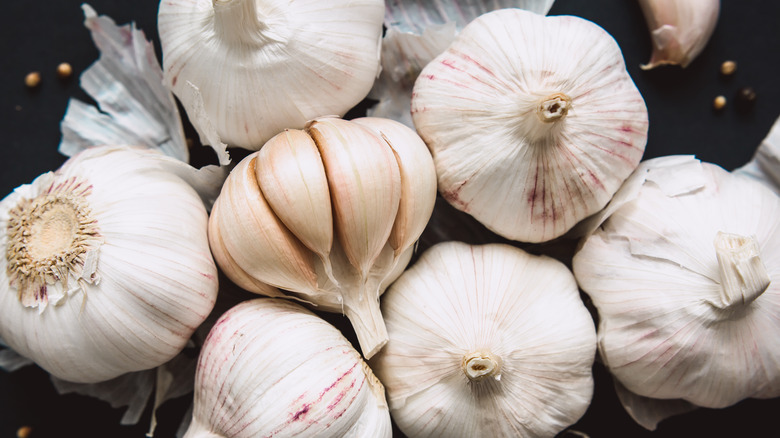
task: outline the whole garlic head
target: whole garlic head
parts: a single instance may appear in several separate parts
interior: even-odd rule
[[[624,387],[640,396],[658,399],[682,399],[702,407],[723,408],[748,397],[767,398],[780,396],[780,344],[776,341],[780,328],[780,198],[760,182],[732,174],[713,164],[702,163],[690,156],[671,156],[644,161],[616,195],[604,223],[587,238],[573,260],[574,273],[582,289],[591,297],[599,316],[599,350],[604,363]]]
[[[532,242],[547,241],[562,235],[582,219],[600,210],[638,163],[644,151],[648,126],[647,112],[643,99],[627,72],[620,49],[612,37],[595,23],[573,16],[544,16],[517,9],[503,9],[484,14],[466,26],[448,49],[425,67],[415,83],[412,101],[412,116],[416,128],[431,150],[436,166],[440,193],[455,207],[470,214],[494,232],[510,239]]]
[[[324,2],[319,0],[178,0],[159,2],[158,23],[166,82],[182,103],[195,127],[201,134],[215,128],[221,140],[231,146],[257,150],[274,135],[286,128],[303,128],[307,121],[324,115],[343,115],[366,96],[378,74],[384,5],[382,0],[337,0]]]
[[[214,305],[218,288],[217,270],[208,247],[206,209],[198,194],[184,181],[164,168],[162,161],[169,158],[151,150],[104,146],[86,150],[69,159],[59,170],[41,175],[31,184],[19,187],[0,203],[0,242],[3,252],[0,263],[0,336],[18,353],[29,358],[56,377],[73,382],[101,382],[128,372],[153,368],[171,359],[184,348],[193,332],[205,319]]]
[[[245,438],[263,436],[285,437],[304,436],[321,437],[388,438],[392,436],[391,423],[383,388],[359,354],[337,329],[300,306],[285,300],[262,298],[241,303],[222,315],[208,335],[199,358],[195,380],[193,419],[184,438]]]
[[[372,369],[385,385],[392,417],[401,430],[409,437],[524,437],[553,436],[578,420],[589,406],[593,390],[592,366],[596,349],[596,334],[593,320],[581,299],[573,275],[562,263],[548,257],[531,255],[517,248],[503,244],[473,246],[458,242],[445,242],[433,246],[392,284],[383,298],[382,308],[390,340],[371,362]]]
[[[424,143],[412,129],[388,119],[364,118],[348,121],[337,118],[321,118],[311,122],[305,130],[285,130],[267,142],[260,151],[250,154],[233,169],[216,201],[210,218],[209,239],[217,263],[235,283],[250,291],[271,296],[290,296],[313,304],[322,310],[345,313],[354,326],[364,355],[370,358],[386,341],[386,333],[379,309],[378,298],[385,288],[404,268],[410,259],[413,246],[431,216],[436,196],[436,178],[432,158]],[[285,295],[274,288],[287,290]]]

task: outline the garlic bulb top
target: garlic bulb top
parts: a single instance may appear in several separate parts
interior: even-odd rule
[[[397,277],[409,261],[414,244],[430,218],[436,195],[436,177],[432,158],[424,143],[412,129],[388,119],[362,118],[349,121],[337,118],[321,118],[314,121],[304,130],[286,130],[274,137],[259,151],[249,155],[234,168],[224,186],[210,217],[209,236],[215,259],[232,280],[247,290],[271,296],[284,296],[268,285],[288,291],[288,295],[316,305],[322,310],[346,313],[355,328],[363,354],[370,358],[387,340],[377,299],[388,283]]]
[[[307,121],[324,115],[343,115],[367,95],[378,73],[384,4],[381,0],[337,0],[325,2],[317,0],[179,0],[159,2],[158,22],[166,82],[180,100],[199,133],[215,128],[222,141],[233,146],[257,151],[270,137],[287,128],[302,128]]]
[[[161,166],[162,154],[149,150],[105,146],[86,150],[72,157],[57,171],[40,175],[32,184],[20,186],[0,203],[0,238],[5,256],[0,258],[0,335],[10,347],[61,379],[78,382],[97,382],[110,379],[124,373],[156,367],[175,356],[186,344],[195,329],[211,311],[217,294],[217,270],[208,248],[206,208],[197,193],[181,179]]]
[[[714,408],[726,407],[748,397],[765,398],[780,396],[780,350],[776,335],[780,329],[780,199],[760,182],[732,174],[715,165],[684,156],[671,156],[647,161],[641,165],[615,197],[619,201],[600,228],[587,238],[573,261],[575,275],[583,290],[591,297],[600,317],[599,346],[605,365],[627,389],[641,396],[661,399],[680,398],[699,406]]]
[[[409,437],[518,437],[553,436],[578,420],[589,406],[593,389],[592,368],[596,347],[596,332],[592,318],[581,300],[573,275],[562,263],[545,256],[534,256],[506,244],[469,245],[458,242],[444,242],[432,247],[393,283],[383,298],[382,310],[385,317],[390,340],[371,362],[372,367],[386,388],[392,416],[399,428]]]
[[[626,70],[620,49],[612,37],[594,23],[577,17],[559,16],[546,17],[522,10],[504,9],[484,14],[467,25],[448,49],[425,67],[415,83],[412,101],[412,115],[415,126],[432,151],[437,170],[440,192],[451,204],[473,216],[494,232],[510,239],[533,242],[548,241],[563,234],[579,221],[601,209],[639,162],[644,151],[648,125],[647,111],[643,99]]]
[[[243,302],[222,315],[210,332],[199,357],[195,380],[193,419],[184,438],[237,438],[262,436],[287,437],[299,436],[316,437],[390,438],[393,434],[383,387],[350,343],[337,329],[300,306],[285,300],[261,298]]]

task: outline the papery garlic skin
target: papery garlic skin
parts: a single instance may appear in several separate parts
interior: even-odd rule
[[[494,232],[509,239],[531,242],[548,241],[564,234],[579,221],[603,208],[641,159],[646,143],[648,124],[647,110],[642,97],[627,72],[620,49],[612,37],[595,23],[573,16],[542,16],[522,10],[506,9],[484,14],[467,25],[448,49],[425,67],[415,83],[412,101],[412,116],[416,128],[431,150],[436,164],[440,194],[455,207],[470,214]]]
[[[655,68],[662,65],[678,65],[685,68],[700,54],[712,36],[718,20],[720,5],[720,0],[638,0],[641,7],[651,34],[653,49],[650,61],[640,67],[646,70]]]
[[[378,73],[384,4],[382,0],[337,0],[333,1],[301,0],[291,2],[275,0],[178,0],[160,2],[158,21],[166,83],[181,101],[199,133],[214,127],[221,140],[229,145],[256,151],[274,135],[286,128],[302,128],[309,120],[326,115],[343,115],[367,95]]]
[[[184,438],[238,438],[263,436],[286,437],[302,436],[321,437],[392,437],[392,428],[383,388],[358,353],[337,329],[300,306],[285,300],[262,298],[241,303],[224,314],[211,330],[201,352],[196,373],[193,420]]]
[[[545,256],[534,256],[510,245],[494,244],[474,246],[458,242],[445,242],[432,247],[393,283],[383,298],[382,305],[390,340],[370,363],[376,374],[385,385],[392,416],[399,428],[409,437],[530,437],[553,436],[578,420],[589,406],[593,390],[592,366],[596,349],[595,325],[580,296],[572,273],[560,262]]]
[[[748,397],[767,398],[780,396],[780,355],[776,335],[780,329],[780,226],[780,199],[761,183],[732,174],[713,164],[701,163],[691,157],[670,156],[645,161],[616,196],[620,201],[600,227],[587,238],[573,260],[574,272],[581,287],[592,299],[599,316],[599,347],[604,363],[625,388],[641,396],[659,399],[682,399],[702,407],[723,408]]]
[[[0,224],[3,255],[0,259],[0,335],[15,351],[29,358],[56,377],[73,382],[100,382],[128,372],[153,368],[169,360],[182,350],[196,328],[208,315],[215,302],[218,284],[216,266],[210,254],[207,237],[207,214],[203,202],[191,187],[160,163],[167,158],[152,150],[105,146],[86,150],[69,159],[59,170],[41,175],[32,184],[20,186],[0,203]]]
[[[366,117],[348,121],[337,118],[319,118],[310,123],[305,130],[285,130],[268,141],[260,151],[251,154],[236,165],[226,182],[210,216],[209,237],[216,260],[231,280],[250,291],[271,296],[289,296],[315,305],[321,310],[347,314],[354,327],[363,353],[369,359],[387,340],[378,301],[388,284],[397,277],[409,261],[415,243],[431,216],[436,196],[436,176],[432,158],[424,143],[413,130],[396,121]]]

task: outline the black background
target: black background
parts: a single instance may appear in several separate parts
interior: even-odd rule
[[[731,170],[747,162],[780,113],[780,88],[777,84],[780,65],[780,2],[769,0],[723,0],[717,29],[703,52],[688,68],[666,67],[644,72],[638,66],[649,59],[652,44],[641,11],[636,0],[557,0],[550,15],[572,14],[593,20],[614,36],[623,50],[628,70],[648,103],[650,126],[645,158],[674,154],[691,154]],[[78,87],[78,75],[99,56],[83,23],[83,15],[78,1],[62,0],[40,3],[17,0],[4,1],[0,22],[0,54],[3,66],[0,72],[0,197],[65,162],[57,150],[60,138],[59,124],[71,96],[90,101]],[[33,428],[33,437],[77,436],[86,437],[142,437],[146,431],[151,413],[147,410],[138,426],[118,426],[122,411],[110,408],[106,403],[78,395],[57,396],[44,371],[32,366],[10,374],[0,371],[0,438],[16,436],[17,429],[25,424]],[[776,416],[780,409],[780,400],[747,400],[724,410],[700,410],[664,421],[653,434],[636,425],[619,405],[607,373],[598,363],[594,368],[596,388],[591,408],[573,428],[592,437],[777,436]],[[90,3],[98,13],[112,17],[119,25],[133,21],[159,47],[156,25],[157,2],[152,0],[126,1],[95,0]],[[171,436],[190,400],[183,398],[163,405],[156,437]],[[734,104],[736,90],[749,85],[758,93],[755,105],[748,111],[738,111]],[[479,240],[488,233],[465,217],[462,240]],[[69,62],[74,68],[74,77],[62,82],[54,73],[59,62]],[[42,85],[31,91],[24,86],[24,76],[31,71],[41,71]],[[739,69],[728,79],[719,75],[719,64],[728,59],[736,61]],[[730,103],[719,113],[711,108],[716,95],[724,95]],[[211,153],[195,146],[193,159],[209,161]],[[440,235],[429,229],[424,236],[422,247],[433,242]],[[437,206],[437,213],[455,214],[442,204]]]

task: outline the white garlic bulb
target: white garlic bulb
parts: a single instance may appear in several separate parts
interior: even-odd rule
[[[257,150],[272,136],[286,128],[303,128],[307,121],[324,115],[343,115],[366,96],[378,74],[384,5],[382,0],[303,0],[291,1],[269,0],[179,0],[159,2],[158,24],[166,83],[181,101],[195,127],[201,135],[214,128],[222,141],[232,146]]]
[[[729,173],[716,165],[701,162],[689,156],[671,156],[644,161],[616,195],[604,222],[585,241],[573,260],[575,276],[583,290],[591,297],[599,316],[599,350],[604,363],[623,386],[638,395],[658,399],[682,399],[702,407],[723,408],[748,397],[765,398],[780,396],[780,350],[776,335],[780,330],[780,198],[758,181]]]
[[[646,70],[663,65],[679,65],[685,69],[702,51],[711,37],[717,24],[720,7],[720,0],[638,0],[651,34],[653,49],[650,61],[640,67]]]
[[[484,14],[467,25],[448,49],[425,67],[415,82],[412,104],[412,115],[415,126],[432,151],[438,175],[439,191],[455,207],[470,214],[494,232],[510,239],[532,242],[547,241],[562,235],[582,219],[600,210],[638,163],[644,151],[648,125],[647,111],[643,99],[626,70],[620,49],[612,37],[595,23],[573,16],[544,16],[517,9],[503,9]]]
[[[218,264],[233,281],[249,291],[272,296],[291,296],[316,305],[322,310],[345,313],[354,326],[364,355],[370,358],[387,340],[377,300],[389,282],[396,278],[409,261],[414,244],[431,216],[436,196],[436,177],[432,158],[424,143],[412,129],[388,119],[362,118],[349,121],[337,118],[321,118],[314,121],[304,130],[285,130],[267,142],[261,150],[246,157],[231,172],[212,211],[209,228],[211,247]],[[285,295],[267,285],[289,291]]]
[[[165,168],[164,161],[172,159],[152,150],[104,146],[86,150],[69,159],[59,170],[41,175],[32,184],[19,187],[0,203],[0,239],[4,253],[0,260],[0,336],[18,353],[29,358],[58,378],[76,382],[100,382],[128,372],[153,368],[169,360],[184,348],[191,335],[212,309],[217,293],[217,270],[208,247],[206,208],[194,189]]]
[[[285,300],[262,298],[243,302],[225,313],[212,328],[200,354],[195,381],[193,419],[184,438],[238,438],[263,436],[286,437],[300,436],[369,438],[392,437],[391,423],[383,388],[359,354],[337,329],[300,306]]]
[[[426,251],[416,263],[399,277],[384,296],[382,305],[390,340],[371,362],[372,368],[385,385],[392,417],[401,430],[409,437],[524,437],[553,436],[579,419],[590,404],[593,388],[592,367],[596,349],[596,330],[590,314],[581,300],[573,275],[564,264],[545,256],[534,256],[506,244],[470,245],[454,241],[437,244]]]

